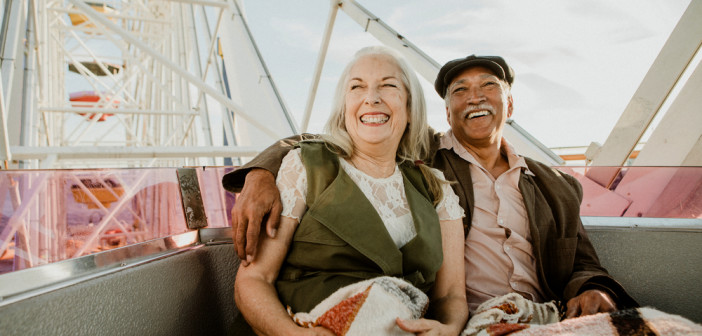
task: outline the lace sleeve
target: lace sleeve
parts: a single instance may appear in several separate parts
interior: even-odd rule
[[[436,208],[440,220],[452,220],[459,219],[464,217],[464,211],[459,204],[459,199],[453,190],[451,186],[446,180],[442,172],[432,168],[432,172],[441,180],[446,183],[442,183],[442,192],[443,196]]]
[[[281,215],[287,217],[296,219],[299,221],[306,210],[307,179],[306,172],[300,157],[300,149],[298,148],[289,152],[282,161],[276,181],[276,184],[279,190],[283,209]]]

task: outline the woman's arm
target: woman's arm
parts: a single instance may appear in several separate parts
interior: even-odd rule
[[[437,274],[435,286],[431,294],[428,316],[437,320],[424,319],[403,321],[398,319],[397,323],[401,329],[420,335],[426,334],[437,335],[459,335],[464,327],[468,317],[468,309],[465,288],[465,275],[463,229],[461,218],[458,219],[440,221],[441,227],[443,258],[443,263]]]
[[[278,298],[274,284],[292,240],[293,235],[298,224],[297,219],[282,216],[279,231],[275,238],[271,238],[263,232],[260,237],[257,257],[246,267],[240,266],[235,280],[235,298],[237,306],[247,321],[257,334],[262,335],[334,335],[329,331],[322,328],[304,328],[295,324]]]
[[[443,263],[437,275],[435,287],[432,293],[429,314],[444,324],[450,326],[453,333],[458,335],[463,329],[468,317],[468,310],[465,283],[464,238],[462,219],[458,219],[441,221],[442,244],[443,254]]]
[[[289,316],[278,298],[274,284],[283,261],[291,242],[297,223],[296,219],[282,217],[279,232],[275,238],[270,238],[263,233],[259,239],[259,253],[250,265],[246,267],[240,266],[235,280],[235,298],[237,306],[252,328],[259,334],[270,335],[277,332],[284,333],[291,333],[295,331],[296,326]]]

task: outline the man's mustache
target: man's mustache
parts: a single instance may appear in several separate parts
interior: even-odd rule
[[[480,103],[482,104],[474,105],[470,105],[465,108],[461,113],[460,117],[463,119],[467,118],[468,116],[471,112],[482,111],[488,111],[491,115],[495,115],[494,108],[491,104],[487,103]]]

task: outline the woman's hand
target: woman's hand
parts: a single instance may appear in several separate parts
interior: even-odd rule
[[[304,335],[317,336],[335,336],[335,334],[330,330],[320,326],[319,326],[311,328],[307,328],[308,332],[304,333]]]
[[[450,326],[440,323],[439,321],[427,319],[407,320],[403,320],[397,317],[396,321],[397,325],[403,330],[418,335],[426,336],[433,335],[458,335],[459,331],[458,332]]]

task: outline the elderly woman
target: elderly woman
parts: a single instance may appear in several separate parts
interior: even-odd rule
[[[439,171],[426,167],[417,159],[426,156],[429,143],[423,92],[415,75],[404,61],[390,50],[382,47],[370,47],[359,50],[342,74],[336,92],[333,112],[327,123],[323,141],[304,141],[284,158],[277,179],[283,205],[281,223],[275,238],[261,235],[256,258],[247,266],[240,266],[235,283],[235,297],[240,310],[252,328],[259,334],[332,334],[322,327],[304,328],[295,324],[286,311],[287,305],[295,312],[308,311],[338,289],[373,277],[386,276],[401,278],[430,295],[429,315],[434,319],[397,320],[398,328],[417,334],[456,335],[461,332],[468,315],[465,294],[463,251],[462,210],[454,193]]]

